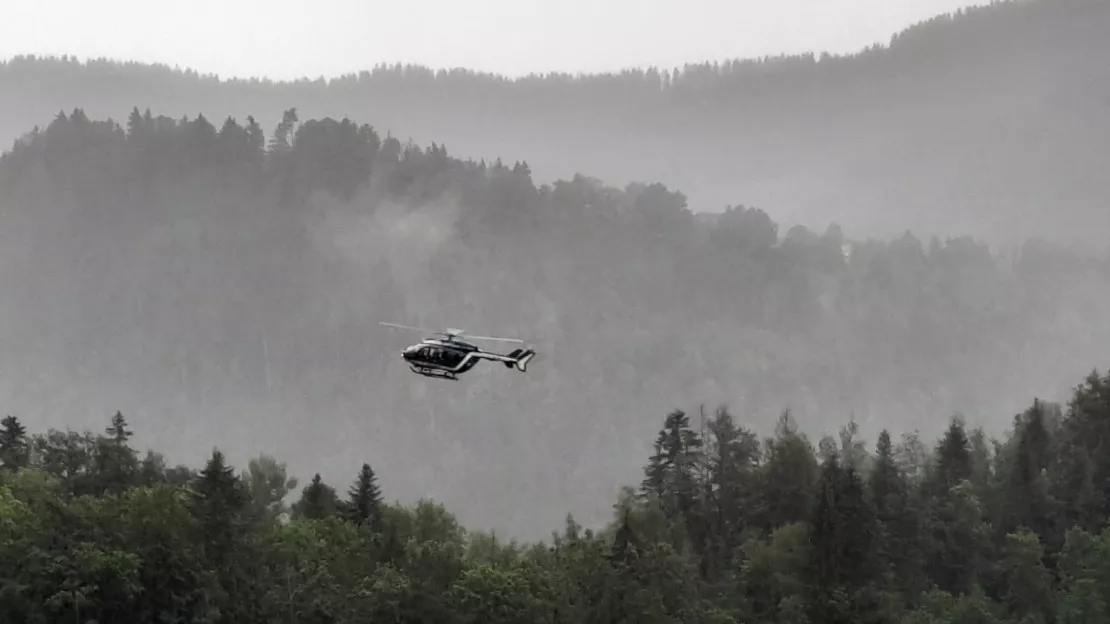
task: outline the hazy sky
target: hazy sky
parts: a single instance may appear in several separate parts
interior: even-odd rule
[[[632,66],[677,67],[685,62],[806,51],[850,52],[875,42],[887,43],[891,34],[916,21],[984,1],[952,0],[417,0],[383,2],[372,0],[197,0],[168,2],[153,0],[0,0],[0,58],[21,54],[95,56],[166,63],[229,76],[264,75],[276,78],[329,75],[369,68],[380,62],[413,62],[437,67],[462,66],[513,75],[535,71],[597,71]]]

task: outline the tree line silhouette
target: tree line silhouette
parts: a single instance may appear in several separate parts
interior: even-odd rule
[[[200,471],[168,464],[153,450],[140,459],[124,416],[117,412],[102,435],[54,430],[33,434],[13,415],[0,422],[0,608],[5,622],[65,621],[292,622],[696,622],[1087,623],[1106,619],[1110,504],[1105,485],[1110,474],[1110,376],[1095,371],[1076,387],[1066,406],[1035,400],[999,440],[955,417],[931,448],[915,434],[894,435],[884,428],[871,450],[851,423],[814,444],[784,412],[773,435],[762,440],[723,406],[694,426],[689,415],[677,409],[664,418],[639,488],[626,487],[614,505],[612,520],[598,530],[584,529],[572,517],[548,540],[523,543],[464,528],[443,505],[426,498],[409,505],[386,502],[373,468],[365,462],[343,494],[316,476],[299,493],[284,464],[262,454],[238,474],[217,448]]]

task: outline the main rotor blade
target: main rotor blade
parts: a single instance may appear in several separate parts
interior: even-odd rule
[[[525,341],[518,339],[497,337],[483,336],[474,336],[466,334],[464,336],[465,339],[488,340],[496,341],[509,342],[523,344]]]
[[[461,337],[465,339],[486,340],[516,343],[523,345],[524,341],[519,339],[488,336],[474,336],[467,334],[462,329],[451,328],[446,331],[415,327],[385,322],[379,322],[380,325],[423,332],[428,334],[441,335],[451,337]]]
[[[431,334],[441,333],[434,330],[403,325],[393,323],[383,322],[379,322],[380,325],[403,329],[407,329]]]

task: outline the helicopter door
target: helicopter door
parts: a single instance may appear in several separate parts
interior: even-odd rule
[[[443,349],[438,362],[444,366],[450,368],[454,368],[461,362],[464,357],[462,353],[453,349]]]
[[[426,348],[428,350],[423,354],[423,358],[429,363],[436,366],[444,366],[449,356],[450,351],[444,348],[436,346],[431,346]]]

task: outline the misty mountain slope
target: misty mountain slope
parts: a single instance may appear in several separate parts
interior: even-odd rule
[[[140,64],[19,59],[0,66],[0,137],[14,137],[36,124],[45,125],[56,112],[81,107],[92,116],[122,119],[135,104],[177,118],[205,113],[215,119],[252,114],[270,129],[287,107],[296,106],[303,116],[372,118],[382,131],[426,145],[434,140],[467,157],[527,161],[541,183],[585,171],[617,185],[644,179],[683,189],[695,211],[715,211],[737,202],[758,206],[786,225],[839,223],[862,235],[897,236],[908,228],[924,236],[970,234],[987,241],[1015,244],[1034,234],[1106,249],[1100,232],[1110,229],[1106,200],[1110,190],[1110,96],[1110,4],[1100,0],[1021,0],[972,9],[917,25],[893,37],[891,44],[846,57],[806,56],[692,65],[680,72],[652,71],[581,77],[554,75],[513,80],[468,71],[389,67],[335,79],[279,83],[217,79]]]
[[[798,226],[784,231],[760,209],[731,209],[711,223],[692,216],[683,194],[659,184],[613,187],[584,176],[537,186],[525,164],[458,160],[440,146],[410,146],[346,119],[299,119],[291,114],[269,132],[249,121],[176,120],[133,110],[124,127],[75,111],[62,115],[0,156],[0,275],[4,279],[0,389],[4,409],[36,428],[100,426],[106,414],[121,409],[146,444],[167,449],[169,461],[198,461],[218,445],[236,465],[263,451],[291,459],[290,471],[340,481],[351,465],[370,460],[398,497],[431,496],[454,507],[467,523],[527,537],[568,510],[585,523],[607,518],[617,487],[637,480],[662,416],[677,406],[691,412],[726,401],[742,421],[762,430],[788,408],[806,431],[819,432],[855,416],[866,436],[883,426],[934,435],[956,410],[993,430],[1004,426],[1034,396],[1057,398],[1107,354],[1110,271],[1107,260],[1034,240],[1006,258],[969,239],[921,241],[910,234],[890,241],[852,240],[835,227],[819,234]],[[456,383],[430,380],[411,374],[396,353],[422,336],[376,325],[381,320],[527,339],[540,353],[527,374],[482,365]]]

